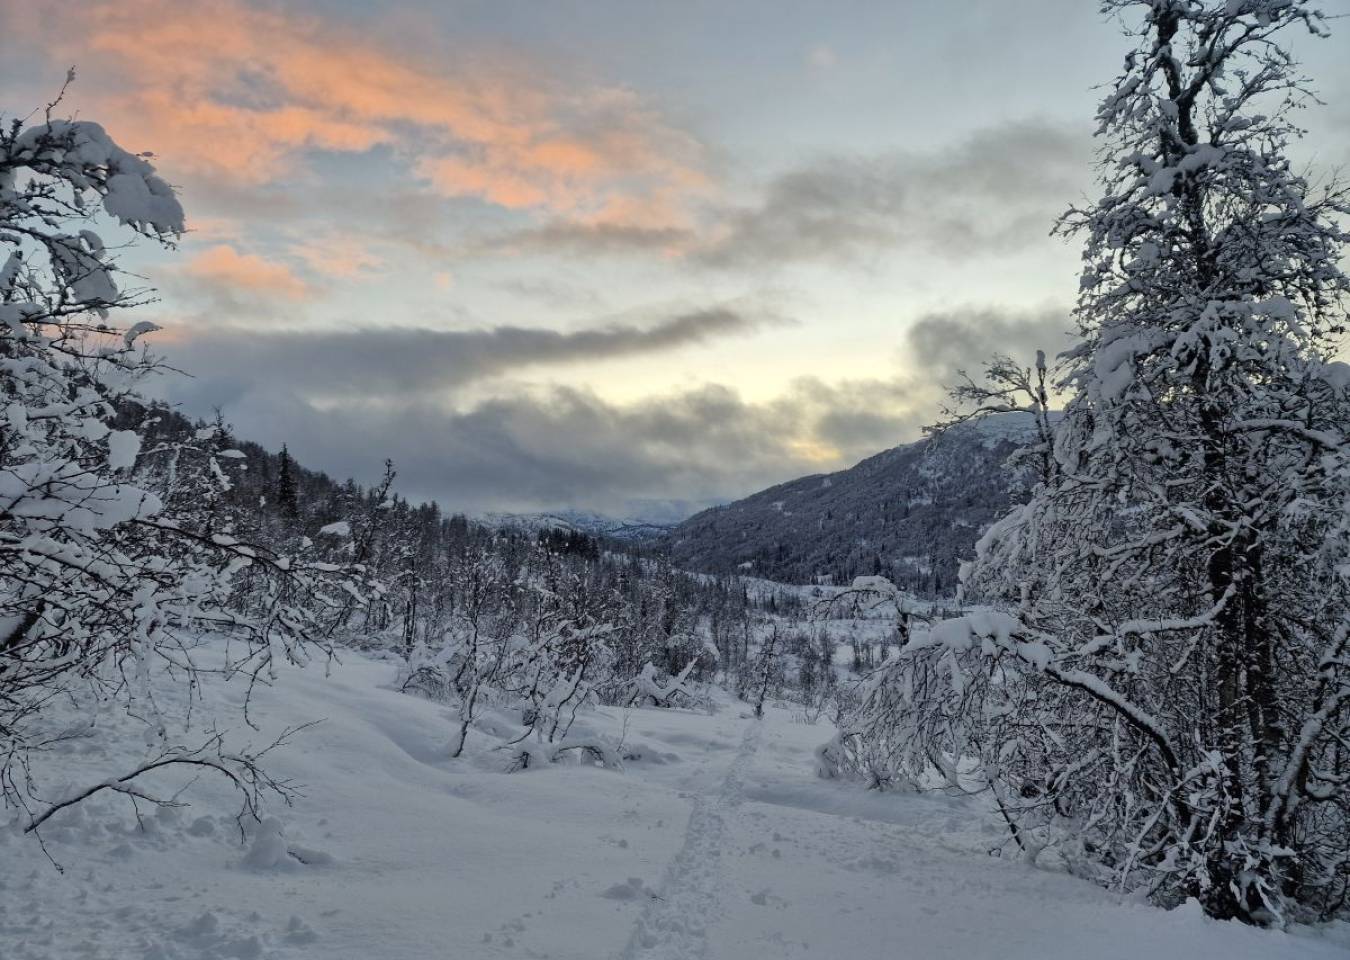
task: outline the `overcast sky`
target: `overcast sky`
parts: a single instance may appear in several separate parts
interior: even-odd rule
[[[123,260],[159,289],[157,349],[189,374],[155,386],[193,415],[220,406],[239,433],[338,475],[374,480],[385,456],[395,459],[404,493],[462,511],[580,507],[630,514],[644,501],[731,499],[804,473],[832,470],[916,436],[953,372],[996,349],[1021,355],[1062,346],[1076,279],[1077,250],[1048,233],[1059,211],[1092,193],[1094,87],[1117,73],[1125,42],[1090,0],[919,2],[404,0],[400,2],[199,0],[40,0],[0,4],[0,113],[19,115],[50,98],[71,63],[79,72],[65,105],[136,151],[154,151],[160,171],[180,188],[192,232],[174,252],[132,251]],[[1350,23],[1330,40],[1295,45],[1328,105],[1306,113],[1302,161],[1325,170],[1350,161]],[[1350,0],[1327,0],[1327,12],[1350,13]]]

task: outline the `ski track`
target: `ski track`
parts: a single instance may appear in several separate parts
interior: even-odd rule
[[[708,931],[721,917],[723,901],[722,857],[728,848],[725,839],[728,823],[745,799],[744,778],[754,758],[762,732],[762,720],[750,720],[717,794],[702,794],[695,798],[682,845],[666,869],[659,895],[649,900],[618,960],[694,960],[708,956]]]

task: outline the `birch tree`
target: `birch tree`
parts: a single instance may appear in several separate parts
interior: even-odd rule
[[[245,790],[246,810],[255,811],[260,785],[274,784],[255,765],[256,756],[230,752],[217,734],[194,746],[171,741],[152,678],[161,669],[175,674],[190,697],[204,672],[243,675],[250,683],[270,680],[279,661],[304,662],[329,651],[316,627],[352,583],[341,568],[244,542],[215,508],[219,492],[227,488],[226,452],[213,446],[214,429],[186,442],[143,447],[141,431],[117,427],[117,418],[156,363],[139,342],[156,327],[147,321],[120,323],[118,317],[149,302],[150,293],[125,282],[112,245],[102,238],[109,230],[171,246],[185,228],[178,196],[145,157],[122,148],[95,122],[53,119],[50,108],[42,123],[10,122],[0,133],[0,799],[29,813],[28,829],[35,829],[53,809],[34,770],[34,757],[62,733],[47,717],[54,703],[121,704],[149,725],[154,757],[136,771],[94,787],[149,801],[155,798],[130,783],[141,773],[175,764],[214,768]],[[205,633],[221,634],[230,646],[223,659],[201,657],[199,639]],[[246,606],[236,602],[237,574],[246,568],[257,572]]]
[[[1093,206],[1069,211],[1059,226],[1084,242],[1077,342],[1058,370],[1068,403],[1053,431],[1053,455],[1032,498],[987,532],[962,579],[966,597],[1003,607],[934,626],[875,677],[832,757],[878,753],[915,783],[937,771],[951,786],[992,792],[1019,847],[1037,856],[1050,844],[1070,865],[1114,887],[1145,890],[1164,904],[1196,897],[1210,915],[1264,924],[1332,915],[1344,909],[1350,877],[1350,404],[1350,369],[1333,359],[1344,323],[1347,279],[1339,264],[1350,205],[1339,186],[1310,184],[1289,159],[1297,111],[1314,100],[1283,41],[1294,31],[1324,37],[1322,16],[1301,0],[1106,0],[1102,10],[1127,25],[1133,44],[1097,112],[1102,196]]]

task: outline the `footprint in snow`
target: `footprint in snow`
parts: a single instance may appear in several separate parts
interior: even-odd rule
[[[630,877],[625,882],[613,884],[599,895],[605,898],[619,900],[632,900],[642,898],[659,899],[656,893],[647,886],[641,878],[635,877]]]

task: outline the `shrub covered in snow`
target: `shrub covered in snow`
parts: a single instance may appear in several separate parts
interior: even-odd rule
[[[227,516],[214,508],[229,481],[213,431],[169,445],[144,445],[141,431],[122,426],[117,419],[154,363],[139,342],[155,326],[144,321],[119,327],[113,315],[147,302],[147,292],[129,286],[97,228],[120,227],[167,245],[184,230],[184,213],[173,191],[145,158],[119,147],[98,124],[51,119],[0,130],[0,794],[36,827],[53,808],[102,789],[153,800],[131,782],[140,774],[174,763],[214,768],[239,785],[250,810],[260,790],[273,785],[249,756],[230,753],[217,735],[189,748],[172,741],[150,681],[151,670],[175,670],[189,696],[201,674],[212,671],[266,681],[278,658],[301,662],[326,653],[322,619],[349,583],[338,566],[280,553],[239,539]],[[46,708],[57,699],[78,704],[117,702],[145,721],[154,750],[141,769],[59,801],[45,791],[36,754],[61,733],[46,722]],[[226,662],[209,664],[197,656],[195,638],[207,630],[232,639]]]

